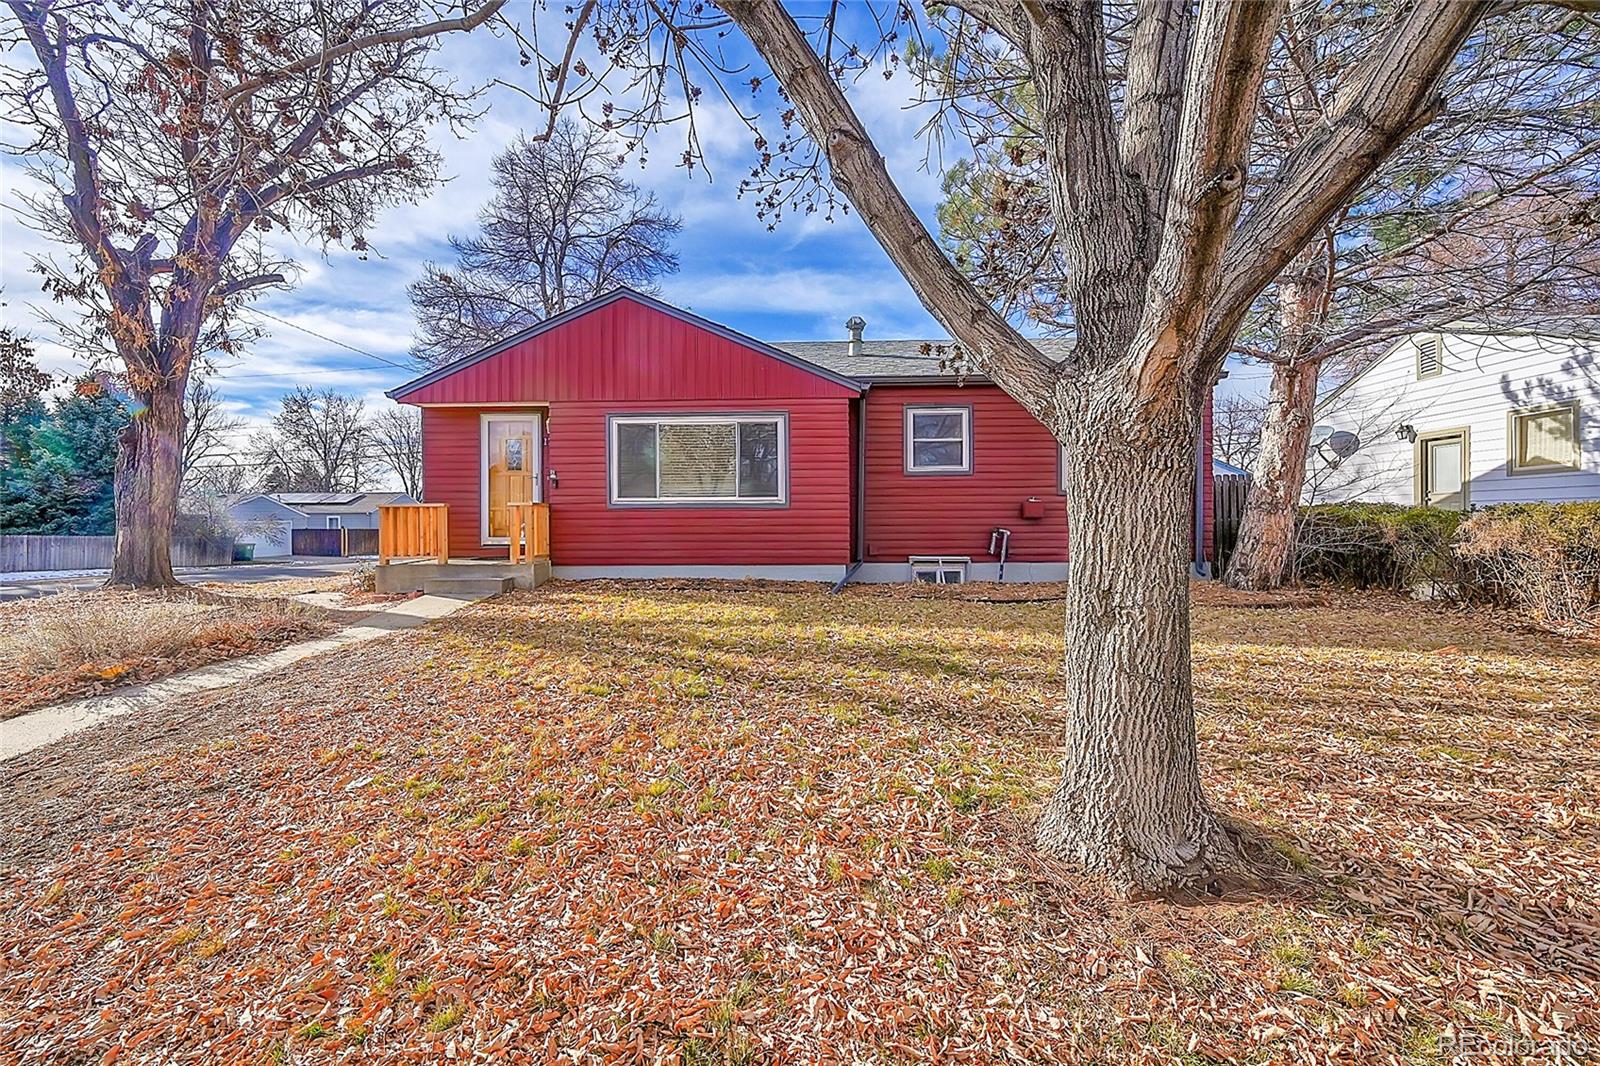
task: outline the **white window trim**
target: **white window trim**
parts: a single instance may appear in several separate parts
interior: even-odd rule
[[[656,415],[609,415],[607,430],[607,472],[609,505],[619,507],[783,507],[788,505],[789,470],[788,412],[729,412]],[[776,425],[778,440],[778,491],[775,497],[706,496],[702,497],[660,497],[659,446],[656,469],[657,495],[653,497],[621,497],[620,492],[620,467],[618,461],[618,427],[625,425],[701,425],[732,424],[736,426],[745,423],[763,423]],[[735,429],[735,489],[737,493],[740,435]]]
[[[325,515],[325,528],[330,529],[336,529],[341,528],[341,521],[339,516],[335,515]]]
[[[489,487],[488,483],[490,423],[498,421],[516,422],[527,421],[532,423],[532,442],[533,454],[527,458],[531,466],[534,502],[543,502],[542,448],[543,444],[543,423],[540,411],[524,411],[480,414],[480,447],[479,456],[480,478],[480,544],[485,545],[508,544],[509,537],[489,537]]]
[[[968,579],[970,557],[918,556],[909,557],[910,578],[913,583],[918,583],[918,571],[936,571],[939,577],[935,584],[952,584],[965,583]],[[961,577],[955,582],[944,581],[944,574],[948,571],[958,571]]]
[[[904,406],[903,425],[904,472],[913,475],[960,475],[971,474],[973,467],[972,428],[972,410],[970,406],[938,405],[915,405],[909,404]],[[961,420],[962,433],[960,439],[963,451],[963,463],[959,465],[916,465],[914,444],[919,440],[913,436],[916,415],[958,415]],[[952,441],[959,439],[953,437],[920,438],[922,443],[932,443]]]
[[[1518,476],[1552,473],[1570,473],[1582,470],[1582,436],[1581,408],[1578,399],[1532,407],[1511,409],[1508,413],[1507,434],[1507,475]],[[1556,412],[1570,409],[1572,416],[1571,462],[1544,463],[1523,465],[1516,462],[1519,451],[1518,424],[1523,418]]]

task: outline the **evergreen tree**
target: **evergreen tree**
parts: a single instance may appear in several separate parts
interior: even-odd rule
[[[4,472],[0,474],[0,530],[8,534],[77,535],[109,535],[115,531],[114,479],[118,440],[131,415],[122,399],[104,378],[82,378],[69,394],[47,402],[37,395],[16,398],[7,394],[4,412],[6,435]]]

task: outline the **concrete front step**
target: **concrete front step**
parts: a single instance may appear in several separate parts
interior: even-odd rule
[[[442,564],[429,560],[396,561],[378,566],[376,574],[376,588],[379,593],[396,594],[424,591],[432,581],[469,581],[510,579],[515,589],[534,589],[551,578],[550,560],[545,556],[525,562],[511,563],[503,559],[455,559]]]
[[[422,590],[425,594],[459,598],[481,598],[500,594],[511,590],[514,586],[514,580],[509,577],[474,577],[470,578],[437,578],[425,580]]]

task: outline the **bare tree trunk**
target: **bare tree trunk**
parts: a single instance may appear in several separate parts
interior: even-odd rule
[[[1281,325],[1280,352],[1285,361],[1273,363],[1271,386],[1259,450],[1234,557],[1230,562],[1227,581],[1234,588],[1267,591],[1281,586],[1287,578],[1294,545],[1296,517],[1304,485],[1321,359],[1309,357],[1326,313],[1328,286],[1326,245],[1320,240],[1305,247],[1280,280],[1278,292]]]
[[[122,433],[115,473],[116,536],[113,563],[107,585],[157,588],[177,585],[170,554],[182,474],[183,408],[184,380],[163,380],[152,391],[135,393],[142,405]]]
[[[1279,587],[1287,580],[1294,548],[1296,519],[1305,481],[1319,370],[1318,362],[1273,365],[1269,403],[1263,425],[1260,450],[1241,525],[1238,546],[1226,577],[1230,586],[1241,589],[1266,590]]]
[[[1066,457],[1071,565],[1066,615],[1066,751],[1062,781],[1046,805],[1036,829],[1041,848],[1105,877],[1123,891],[1154,892],[1209,882],[1215,874],[1238,864],[1237,849],[1205,801],[1200,782],[1191,686],[1188,569],[1192,523],[1197,415],[1191,403],[1187,412],[1156,416],[1130,436],[1121,413],[1068,419]]]

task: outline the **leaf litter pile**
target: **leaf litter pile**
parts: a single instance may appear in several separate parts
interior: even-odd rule
[[[279,598],[247,597],[189,588],[162,591],[96,590],[0,603],[0,720],[49,704],[150,681],[220,661],[255,654],[330,632],[338,626],[327,611]]]
[[[1506,628],[1490,617],[1363,596],[1265,604],[1205,597],[1195,610],[1195,663],[1206,780],[1216,804],[1272,842],[1287,876],[1267,891],[1195,904],[1118,901],[1030,851],[1028,829],[1059,759],[1060,603],[991,603],[981,590],[854,589],[833,598],[811,587],[557,583],[471,607],[428,628],[299,665],[252,687],[167,711],[107,740],[104,729],[0,767],[8,804],[0,831],[0,1061],[1050,1062],[1429,1062],[1472,1040],[1508,1061],[1547,1061],[1600,1040],[1600,666],[1594,646]]]

